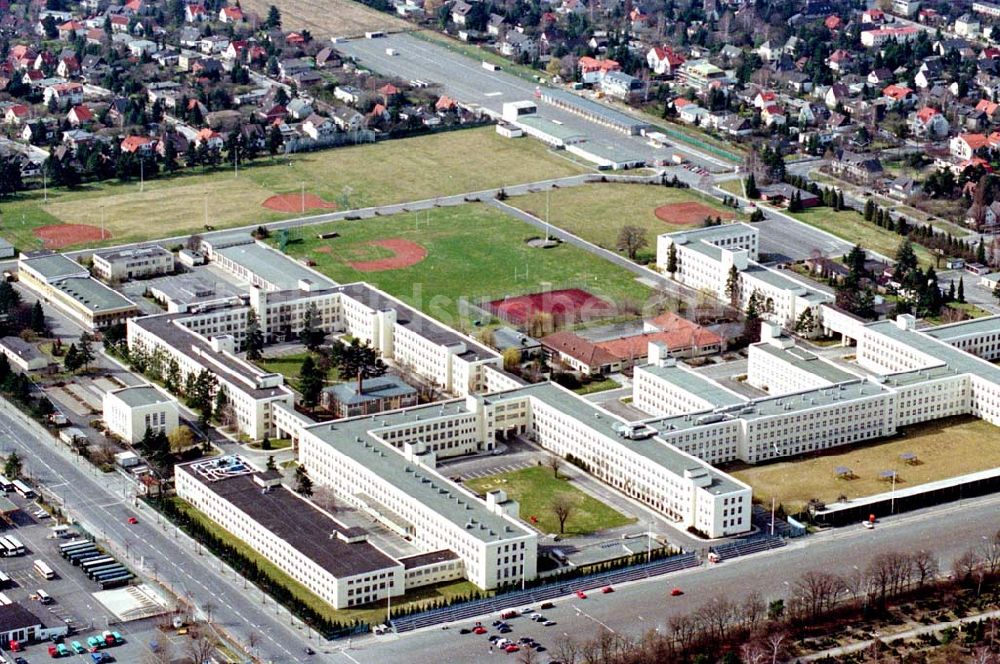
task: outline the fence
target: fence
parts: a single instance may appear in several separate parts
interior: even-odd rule
[[[712,552],[719,556],[720,560],[725,560],[782,547],[786,545],[783,537],[761,534],[709,548]]]
[[[742,158],[733,153],[704,142],[677,130],[657,126],[656,129],[673,138],[682,142],[720,157],[734,163],[742,163]]]
[[[586,576],[529,589],[510,592],[483,599],[466,602],[395,619],[390,622],[396,632],[405,632],[436,624],[445,623],[557,598],[580,591],[584,591],[609,585],[653,577],[697,566],[700,561],[695,553],[686,553],[668,558]]]

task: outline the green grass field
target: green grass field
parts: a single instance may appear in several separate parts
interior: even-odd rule
[[[266,356],[262,359],[255,362],[256,365],[265,371],[282,374],[287,384],[291,385],[294,389],[298,389],[299,375],[302,363],[309,354],[307,351],[270,358]],[[327,376],[326,384],[332,384],[340,382],[335,367]]]
[[[897,488],[908,487],[1000,466],[1000,428],[973,417],[957,417],[906,427],[902,435],[886,441],[834,448],[828,452],[760,466],[735,466],[728,469],[735,477],[753,486],[754,496],[769,504],[772,496],[790,512],[799,511],[812,497],[832,503],[842,494],[851,499],[890,491],[891,484],[879,478],[880,471],[893,469],[897,471]],[[834,469],[839,466],[851,468],[856,479],[837,479]],[[916,454],[920,463],[912,466],[900,460],[900,455],[908,452]]]
[[[570,286],[579,287],[616,302],[629,301],[642,305],[653,293],[624,269],[597,259],[587,251],[567,244],[547,249],[531,248],[524,240],[539,236],[539,230],[483,204],[469,204],[420,212],[353,222],[336,222],[299,231],[295,236],[303,240],[286,246],[289,256],[314,260],[316,269],[341,283],[367,281],[453,327],[462,327],[467,317],[459,301],[472,301],[482,297],[501,298],[505,295],[538,292],[546,283],[553,289]],[[382,251],[371,252],[370,241],[400,237],[412,241],[427,249],[427,258],[411,267],[374,272],[361,272],[348,264],[362,257],[366,260],[382,257]],[[320,240],[317,236],[335,230],[341,234],[336,239]]]
[[[848,210],[838,212],[829,207],[822,206],[807,209],[800,213],[789,214],[794,218],[835,235],[849,242],[860,244],[863,248],[877,252],[892,260],[904,238],[895,233],[879,227],[867,221],[856,211]],[[912,244],[922,268],[933,265],[933,258],[927,250],[920,245]]]
[[[263,157],[234,176],[232,167],[204,173],[200,170],[147,181],[142,192],[138,182],[122,184],[115,182],[87,184],[74,190],[49,189],[47,204],[41,192],[31,191],[4,202],[0,235],[23,250],[42,246],[32,231],[38,227],[62,222],[100,226],[102,220],[111,237],[94,245],[146,240],[203,231],[205,223],[220,228],[261,223],[300,215],[269,210],[260,204],[274,194],[296,194],[302,191],[350,208],[409,201],[576,174],[586,170],[550,152],[538,141],[514,141],[498,136],[492,126],[280,157]]]
[[[548,194],[542,192],[509,198],[508,204],[530,213],[544,220],[546,212],[546,197],[549,197],[549,219],[552,224],[603,248],[614,250],[621,226],[634,225],[646,229],[648,246],[639,253],[638,260],[655,258],[656,237],[660,234],[689,229],[690,225],[664,222],[655,216],[654,211],[659,205],[689,202],[701,203],[717,211],[723,218],[741,215],[731,208],[726,208],[710,197],[700,195],[691,190],[650,185],[614,183],[593,183],[581,186],[557,189]]]
[[[554,477],[552,470],[547,467],[531,467],[517,471],[468,480],[464,484],[470,490],[481,494],[494,489],[502,489],[512,498],[519,502],[521,519],[533,525],[543,533],[559,533],[559,523],[552,509],[552,499],[559,494],[568,494],[575,505],[566,522],[566,534],[581,535],[634,523],[635,519],[629,518],[578,489],[566,479]],[[538,522],[532,522],[530,517],[535,517]]]
[[[175,505],[186,515],[199,522],[223,541],[255,563],[261,570],[275,581],[289,589],[293,595],[328,619],[347,623],[355,619],[375,624],[383,622],[386,616],[385,604],[338,610],[307,589],[245,543],[224,529],[201,512],[180,498],[171,498]],[[448,583],[416,589],[408,593],[405,598],[392,600],[393,610],[406,606],[419,606],[441,599],[471,594],[477,588],[469,581],[456,581]]]

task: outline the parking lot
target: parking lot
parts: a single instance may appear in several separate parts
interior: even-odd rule
[[[63,642],[71,651],[74,640],[86,648],[88,636],[98,636],[105,630],[119,632],[124,638],[123,644],[102,649],[116,662],[143,662],[151,641],[162,642],[167,638],[156,628],[163,618],[150,618],[122,623],[93,596],[100,588],[79,569],[60,556],[59,545],[70,540],[55,538],[52,532],[52,518],[36,518],[39,507],[33,502],[12,493],[6,496],[21,509],[10,517],[14,525],[6,524],[0,531],[0,536],[14,536],[25,545],[26,553],[12,557],[0,557],[0,569],[11,578],[11,583],[2,591],[11,601],[19,603],[37,616],[46,627],[67,623],[71,633]],[[46,642],[28,645],[17,655],[32,663],[51,659]],[[33,568],[33,561],[43,559],[55,573],[55,579],[44,580]],[[93,662],[90,653],[72,653],[59,659],[65,661]],[[52,598],[51,604],[42,604],[37,597],[39,588]],[[12,661],[15,655],[4,651],[5,661]],[[134,568],[136,563],[122,560],[123,564]],[[172,635],[176,639],[190,638]],[[179,655],[184,650],[174,649]]]

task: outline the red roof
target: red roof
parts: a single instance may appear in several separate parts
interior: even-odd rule
[[[7,108],[7,112],[12,114],[18,117],[22,117],[26,116],[30,112],[30,108],[26,105],[20,104],[15,104]]]
[[[891,84],[882,90],[883,94],[898,101],[913,93],[913,89],[895,84]]]
[[[544,346],[573,358],[589,367],[615,363],[617,359],[615,356],[591,342],[571,332],[563,331],[545,337],[540,340]]]
[[[843,49],[838,49],[832,53],[829,59],[832,62],[840,62],[852,59],[854,56],[849,52]]]
[[[647,357],[648,351],[648,343],[653,342],[662,342],[672,351],[684,350],[695,347],[701,348],[721,345],[723,339],[718,335],[698,325],[691,329],[682,329],[635,335],[598,343],[599,347],[617,358],[624,360],[634,360]]]
[[[142,0],[131,0],[125,4],[125,7],[134,12],[139,12],[142,7]]]
[[[79,105],[74,107],[71,111],[76,117],[78,122],[88,122],[93,119],[93,115],[89,108],[84,105]]]
[[[685,58],[673,51],[672,47],[666,46],[661,47],[654,47],[653,50],[658,60],[662,61],[666,61],[673,67],[679,66],[685,62]]]
[[[838,29],[843,26],[843,21],[840,17],[835,15],[831,15],[824,21],[824,25],[830,30],[833,31]]]
[[[982,111],[989,115],[993,115],[997,110],[1000,106],[1000,104],[995,103],[987,99],[982,99],[977,103],[976,107],[975,107],[977,111]]]
[[[129,20],[127,17],[119,15],[111,15],[110,21],[112,25],[123,25],[128,26]]]
[[[607,59],[601,60],[587,56],[579,57],[578,66],[582,72],[601,71],[615,71],[620,70],[620,65],[617,61]]]
[[[442,111],[443,110],[451,110],[455,108],[457,104],[456,104],[455,100],[447,96],[443,95],[438,99],[435,105],[436,110]]]
[[[379,93],[384,96],[391,96],[399,94],[400,90],[397,87],[390,83],[389,83],[378,89]]]
[[[932,119],[935,116],[940,114],[938,110],[934,108],[930,107],[922,107],[917,113],[917,117],[921,122],[926,123]]]
[[[225,16],[231,20],[237,21],[242,20],[243,16],[242,10],[238,7],[232,6],[228,6],[223,8],[222,7],[222,12]]]
[[[772,91],[762,91],[758,93],[758,94],[764,102],[776,100],[776,94]]]
[[[121,143],[121,150],[128,152],[134,152],[141,148],[154,142],[151,138],[144,136],[137,136],[133,135],[125,138]]]
[[[76,31],[81,28],[81,24],[75,21],[71,20],[66,22],[58,27],[59,31]]]
[[[979,157],[973,157],[972,159],[962,162],[959,166],[959,171],[964,171],[969,168],[980,166],[992,173],[992,169],[988,161]]]
[[[673,104],[675,109],[679,109],[693,103],[689,100],[683,97],[679,97],[674,99]]]

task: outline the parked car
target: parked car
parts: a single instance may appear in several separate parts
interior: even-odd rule
[[[586,599],[587,597],[586,593],[582,590],[578,590],[575,594],[580,599]]]
[[[601,592],[605,594],[612,593],[614,592],[614,588],[611,585],[603,587]]]
[[[671,596],[679,596],[684,594],[682,590],[678,588],[674,587],[670,592]]]

